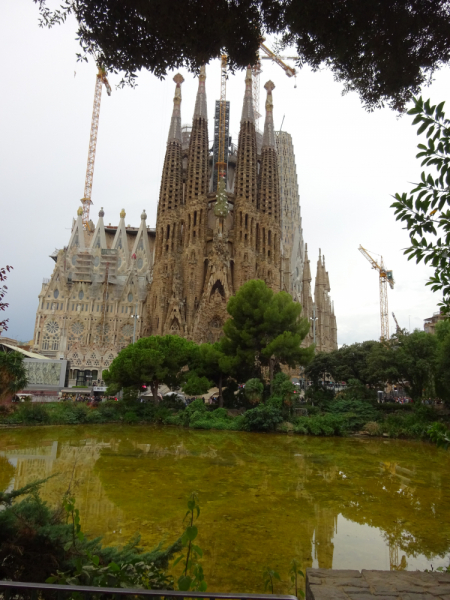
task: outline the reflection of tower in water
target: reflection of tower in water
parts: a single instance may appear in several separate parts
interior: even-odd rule
[[[334,545],[332,540],[337,532],[337,514],[332,510],[328,508],[323,508],[315,503],[314,509],[315,513],[314,544],[314,558],[317,560],[319,568],[330,569],[333,567],[333,563]]]
[[[83,529],[88,535],[91,531],[97,535],[119,529],[118,523],[122,520],[122,512],[109,500],[104,491],[101,481],[94,472],[93,467],[104,447],[110,448],[111,444],[100,443],[91,439],[82,441],[81,445],[72,446],[68,444],[60,444],[56,441],[43,442],[40,447],[19,449],[12,447],[1,451],[0,455],[6,457],[16,468],[15,475],[11,487],[16,490],[35,480],[51,477],[43,486],[41,490],[41,497],[53,506],[60,504],[62,496],[70,487],[71,493],[75,496],[82,520]]]

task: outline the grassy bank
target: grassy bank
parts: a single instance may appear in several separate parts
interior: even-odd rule
[[[186,407],[180,403],[164,401],[158,405],[129,401],[106,402],[94,407],[81,403],[66,402],[42,404],[28,403],[0,407],[0,425],[53,425],[96,424],[116,422],[127,424],[150,423],[163,424],[200,429],[259,431],[265,432],[276,431],[304,435],[327,436],[343,436],[359,433],[371,436],[382,436],[394,438],[429,439],[436,441],[436,431],[446,437],[450,418],[445,411],[426,405],[401,405],[394,403],[378,404],[370,398],[355,398],[348,395],[335,398],[318,396],[298,410],[293,403],[287,403],[277,398],[270,398],[265,402],[246,409],[241,415],[233,416],[229,410],[206,405],[199,399]]]

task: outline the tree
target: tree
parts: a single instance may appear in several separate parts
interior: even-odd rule
[[[308,319],[300,317],[302,306],[294,301],[287,292],[274,293],[262,280],[250,280],[244,284],[228,302],[227,310],[231,317],[224,323],[223,332],[222,347],[226,355],[235,357],[237,365],[244,370],[254,370],[257,376],[262,366],[269,367],[270,382],[272,387],[274,369],[277,364],[282,364],[293,368],[299,365],[306,364],[313,358],[314,347],[302,348],[301,344],[309,329]]]
[[[92,56],[110,72],[124,72],[124,81],[134,83],[138,72],[144,68],[162,79],[169,70],[184,67],[194,70],[226,52],[232,69],[255,63],[260,40],[266,34],[280,35],[280,47],[294,44],[299,57],[298,66],[309,65],[316,70],[324,66],[331,69],[337,80],[344,83],[344,91],[357,90],[366,108],[372,109],[386,102],[396,110],[402,109],[405,104],[450,56],[450,24],[448,2],[444,0],[339,0],[244,0],[239,2],[194,0],[129,0],[125,3],[114,0],[65,0],[57,10],[49,10],[46,0],[33,0],[39,5],[40,25],[49,27],[64,22],[71,13],[78,21],[77,36],[81,46],[80,61]]]
[[[436,336],[423,331],[416,330],[412,333],[393,335],[388,345],[382,345],[381,351],[377,348],[372,354],[368,363],[368,368],[385,382],[400,383],[408,392],[414,401],[420,401],[424,395],[431,396],[435,394],[435,381],[437,362],[437,340]]]
[[[7,278],[7,271],[8,273],[14,268],[8,265],[5,267],[1,267],[0,270],[0,310],[5,311],[9,307],[9,303],[3,302],[3,298],[4,298],[6,294],[8,289],[6,285],[1,285]],[[2,330],[7,331],[8,327],[7,325],[9,318],[4,320],[0,321],[0,335]]]
[[[28,382],[26,369],[24,363],[24,355],[19,352],[0,352],[0,403],[11,398],[17,392],[25,388]]]
[[[171,388],[179,386],[187,377],[187,367],[196,347],[195,343],[175,335],[167,335],[165,336],[153,336],[142,338],[135,343],[128,346],[119,353],[104,376],[105,381],[116,389],[129,388],[141,390],[143,385],[150,385],[154,399],[158,400],[157,394],[159,385],[164,384]]]
[[[437,395],[447,403],[450,403],[450,320],[445,320],[437,323],[435,331],[436,335],[437,345],[436,380],[436,389]]]
[[[330,374],[335,381],[348,381],[351,379],[359,380],[363,385],[377,385],[380,380],[373,369],[369,367],[369,358],[374,350],[381,345],[378,341],[369,340],[361,343],[356,343],[349,346],[345,345],[339,349],[328,353],[319,353],[315,355],[312,361],[305,370],[306,375],[317,385],[319,380],[322,379],[325,372]]]
[[[264,390],[264,386],[261,380],[257,378],[252,378],[247,381],[244,389],[246,397],[251,404],[257,404],[261,402],[263,395]]]
[[[206,343],[199,346],[199,350],[200,364],[199,368],[202,373],[218,387],[219,391],[219,407],[223,407],[223,389],[224,379],[230,375],[234,369],[236,361],[235,357],[225,355],[220,341],[213,344]]]
[[[421,97],[414,100],[414,107],[407,113],[414,116],[413,125],[419,125],[417,135],[425,134],[427,143],[420,143],[417,158],[422,158],[421,165],[431,167],[434,173],[422,171],[420,181],[410,193],[395,194],[395,202],[391,205],[395,210],[396,219],[406,224],[412,245],[404,251],[409,260],[415,258],[417,263],[423,261],[434,268],[434,274],[427,283],[433,291],[443,291],[443,301],[439,304],[445,313],[450,312],[450,148],[450,122],[443,111],[444,101],[433,107],[428,99],[425,103]]]

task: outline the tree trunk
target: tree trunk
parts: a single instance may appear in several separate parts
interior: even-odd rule
[[[220,373],[219,382],[219,407],[222,408],[223,408],[223,402],[222,383],[222,373]]]
[[[159,402],[158,395],[157,396],[158,388],[158,382],[159,381],[155,380],[150,383],[153,396],[153,398],[156,404],[160,403]]]
[[[270,386],[270,393],[272,396],[273,390],[273,383],[274,363],[274,358],[272,357],[270,357],[269,362],[269,366]]]

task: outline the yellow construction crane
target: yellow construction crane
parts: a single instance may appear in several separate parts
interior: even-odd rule
[[[401,333],[401,329],[399,325],[395,315],[393,311],[392,314],[392,315],[394,319],[396,326],[396,332],[397,334]]]
[[[373,269],[377,270],[379,274],[380,304],[381,330],[381,341],[389,339],[389,326],[388,307],[387,284],[393,289],[394,287],[394,283],[393,272],[385,269],[382,256],[380,256],[380,264],[371,256],[367,250],[360,245],[359,250],[370,263]]]
[[[260,101],[260,76],[262,71],[261,68],[261,59],[271,60],[283,69],[288,77],[296,77],[296,69],[285,63],[281,57],[277,55],[264,44],[265,38],[260,43],[260,48],[267,56],[258,57],[256,64],[252,67],[253,77],[253,103],[256,129],[259,129],[259,119],[261,115],[259,111]],[[298,57],[285,57],[288,59],[295,59]]]
[[[96,78],[95,91],[89,145],[85,183],[84,196],[81,200],[83,211],[82,219],[84,229],[88,229],[89,225],[89,216],[90,210],[93,180],[95,157],[97,141],[100,109],[102,88],[104,84],[109,97],[111,94],[111,88],[107,78],[107,72],[100,66]]]

